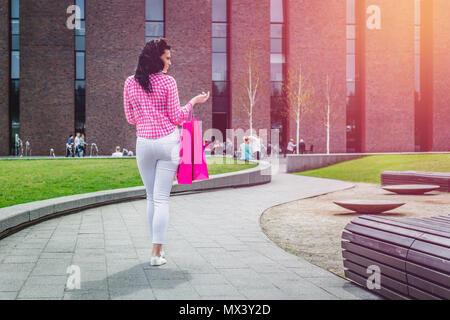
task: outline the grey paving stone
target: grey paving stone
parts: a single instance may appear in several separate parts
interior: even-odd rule
[[[16,299],[16,297],[18,293],[17,291],[11,291],[7,292],[3,291],[0,291],[0,300],[12,300]],[[1,285],[0,287],[1,289]]]
[[[229,284],[192,284],[193,288],[197,291],[200,296],[236,296],[240,294],[234,286]]]
[[[155,298],[154,294],[152,289],[146,286],[139,287],[138,286],[134,287],[126,287],[114,288],[110,289],[110,295],[112,300],[154,300]]]
[[[4,275],[9,276],[14,273],[18,274],[23,273],[29,273],[34,268],[35,264],[33,263],[9,263],[5,264],[0,264],[0,276]]]
[[[220,269],[220,271],[227,280],[234,286],[238,288],[245,288],[268,289],[273,288],[273,284],[267,279],[263,277],[258,273],[251,269]]]
[[[3,263],[26,263],[35,262],[38,260],[39,256],[40,255],[9,255],[3,259]]]
[[[52,276],[48,277],[30,277],[25,283],[19,293],[18,298],[62,298],[64,294],[65,284],[66,286],[66,281],[65,277],[59,277]]]
[[[208,273],[204,274],[200,273],[191,273],[193,274],[189,274],[190,278],[189,282],[190,281],[192,285],[221,285],[230,284],[230,283],[222,274],[218,273]]]
[[[22,287],[26,280],[28,275],[21,277],[0,277],[0,290],[5,291],[19,291]]]
[[[153,288],[153,291],[154,295],[157,300],[196,300],[200,298],[200,297],[193,287],[184,287],[186,288],[166,289]]]
[[[108,300],[110,299],[110,295],[108,291],[99,289],[100,290],[91,290],[73,289],[75,290],[66,291],[63,296],[63,300]]]
[[[267,288],[263,290],[251,288],[239,288],[238,291],[247,298],[253,300],[278,300],[285,299],[287,295],[280,290],[276,288]]]
[[[67,269],[71,264],[70,259],[39,259],[36,264],[31,274],[32,276],[53,275],[67,275]]]

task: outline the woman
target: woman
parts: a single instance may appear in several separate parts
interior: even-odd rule
[[[147,199],[147,211],[152,239],[153,247],[150,265],[157,266],[166,263],[162,246],[165,242],[166,233],[168,225],[169,205],[169,198],[172,185],[180,160],[180,133],[177,126],[185,121],[195,104],[207,102],[210,92],[198,95],[191,99],[187,105],[180,108],[180,104],[176,80],[171,76],[166,74],[171,62],[171,48],[163,37],[146,43],[139,57],[135,75],[130,76],[126,79],[124,87],[124,109],[127,122],[137,126],[136,155],[138,168],[146,189]]]
[[[255,159],[251,156],[251,152],[250,143],[249,145],[250,140],[246,135],[244,138],[244,142],[240,145],[241,156],[240,160],[245,160],[245,163],[248,163],[249,160],[253,160]]]

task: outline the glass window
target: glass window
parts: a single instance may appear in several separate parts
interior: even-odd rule
[[[83,0],[76,0],[76,5],[80,7],[80,19],[84,20],[85,18],[84,14],[85,12],[85,1]]]
[[[282,65],[281,63],[271,63],[271,71],[270,80],[273,81],[281,81],[283,80]]]
[[[17,102],[18,104],[19,100],[20,82],[19,80],[18,80],[11,80],[11,96],[12,102],[16,103]]]
[[[155,39],[160,39],[160,37],[153,37],[149,36],[151,37],[146,37],[146,42],[148,42]]]
[[[281,24],[271,24],[271,38],[282,38],[283,36],[283,32],[282,34],[283,29],[283,25]]]
[[[18,35],[19,33],[19,20],[11,20],[11,33],[14,35]]]
[[[270,10],[271,22],[283,22],[283,0],[270,0]]]
[[[347,95],[348,96],[355,96],[356,94],[356,87],[355,82],[347,82],[346,86],[347,90],[346,96]]]
[[[215,96],[227,96],[228,94],[228,83],[225,81],[214,81],[213,84],[212,91],[212,95]]]
[[[164,0],[146,0],[146,20],[152,20],[163,21],[164,19]]]
[[[349,40],[347,40],[347,54],[354,54],[356,53],[355,48],[356,41],[353,39]]]
[[[415,23],[416,25],[420,25],[421,23],[421,0],[415,0]]]
[[[347,39],[356,39],[356,27],[353,25],[347,25]]]
[[[415,90],[419,92],[420,92],[420,73],[421,59],[420,55],[415,55]]]
[[[212,3],[212,21],[227,21],[227,15],[226,8],[227,0],[213,0]]]
[[[76,36],[75,39],[75,50],[80,51],[84,51],[85,49],[85,36]]]
[[[282,39],[271,39],[271,53],[282,53]]]
[[[212,51],[215,52],[226,52],[226,38],[212,38]]]
[[[85,77],[85,53],[83,52],[76,52],[76,79],[84,79]]]
[[[12,42],[11,49],[14,50],[20,50],[20,48],[19,35],[12,35],[12,40],[11,38]]]
[[[228,112],[229,100],[227,96],[213,96],[212,102],[213,108],[213,112]]]
[[[421,29],[421,27],[419,26],[415,26],[415,41],[420,41]]]
[[[355,0],[347,0],[347,5],[346,3],[347,11],[347,24],[356,24],[355,5]]]
[[[84,95],[85,93],[85,80],[76,80],[75,83],[75,89],[77,93],[77,94]]]
[[[271,81],[271,96],[281,96],[282,90],[282,82],[280,81]]]
[[[80,28],[75,28],[75,35],[80,35],[78,36],[85,35],[85,21],[80,21]]]
[[[285,63],[285,59],[284,54],[276,53],[272,53],[270,56],[270,63]]]
[[[19,18],[19,0],[12,0],[11,3],[11,18]]]
[[[11,54],[11,78],[14,79],[19,79],[20,77],[20,53],[17,51],[12,51]]]
[[[226,55],[225,53],[213,53],[212,56],[212,80],[215,81],[225,81],[226,79],[227,66]]]
[[[225,37],[227,36],[227,32],[226,28],[227,24],[225,23],[213,23],[212,26],[212,36],[215,37]]]
[[[347,81],[354,81],[355,79],[355,74],[356,70],[355,65],[355,55],[347,55],[347,64],[346,73]]]
[[[146,36],[158,37],[162,37],[163,36],[164,28],[164,23],[162,22],[146,22]]]

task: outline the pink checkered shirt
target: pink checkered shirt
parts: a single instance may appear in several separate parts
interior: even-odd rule
[[[149,75],[153,91],[151,94],[144,91],[138,82],[134,79],[134,75],[128,77],[125,82],[124,87],[124,109],[127,122],[131,124],[135,124],[137,129],[137,136],[150,139],[156,139],[172,133],[176,127],[187,119],[190,111],[193,107],[191,102],[180,108],[180,104],[176,81],[173,77],[162,72]]]

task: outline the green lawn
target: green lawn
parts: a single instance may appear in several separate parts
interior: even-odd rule
[[[40,160],[36,159],[6,160],[0,160],[0,208],[23,203],[70,195],[106,190],[139,186],[143,186],[135,158],[127,159],[113,159],[62,159]],[[217,174],[241,170],[254,167],[258,164],[234,160],[234,164],[213,163],[212,158],[207,158],[209,176]]]
[[[318,169],[294,173],[301,175],[357,182],[380,183],[380,176],[382,172],[386,170],[401,171],[413,170],[417,171],[450,172],[450,154],[420,154],[418,155],[375,155],[344,162]]]

